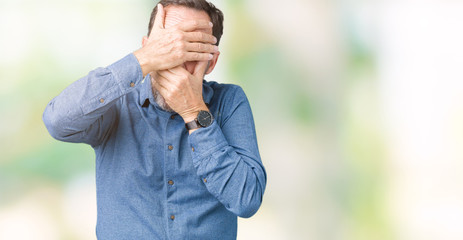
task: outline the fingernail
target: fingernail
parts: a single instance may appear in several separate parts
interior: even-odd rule
[[[214,46],[214,51],[218,51],[218,46]]]
[[[212,54],[209,54],[209,60],[212,60],[213,56]]]
[[[211,22],[209,22],[209,26],[212,27],[213,27],[213,23]]]
[[[215,36],[213,39],[215,44],[216,42],[217,44],[217,38]]]

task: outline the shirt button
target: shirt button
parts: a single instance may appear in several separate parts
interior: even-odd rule
[[[204,183],[207,183],[207,179],[205,178],[203,179]]]
[[[169,180],[168,183],[169,185],[173,185],[175,183],[171,180]]]
[[[130,87],[134,87],[135,85],[135,83],[131,82],[130,85]]]
[[[169,150],[173,150],[173,146],[171,145],[169,145],[168,148]]]
[[[175,115],[171,115],[170,118],[171,119],[175,119]]]
[[[174,214],[173,216],[172,214],[170,217],[171,220],[174,220],[175,218]]]
[[[100,100],[100,103],[104,103],[104,99],[102,97]]]

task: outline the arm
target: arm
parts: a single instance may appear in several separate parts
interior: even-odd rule
[[[247,99],[242,89],[238,87],[234,93],[234,98],[231,105],[224,110],[222,114],[228,114],[224,119],[221,126],[215,121],[210,127],[198,129],[189,136],[189,140],[192,148],[192,156],[194,165],[197,171],[198,176],[200,176],[210,193],[214,195],[228,210],[241,217],[250,217],[256,213],[261,204],[266,184],[266,173],[261,161],[258,149],[253,118],[251,110]]]
[[[141,82],[143,78],[141,69],[134,55],[130,54],[106,68],[99,68],[91,72],[86,76],[76,81],[65,89],[47,105],[43,115],[43,120],[50,134],[55,138],[62,141],[71,142],[80,142],[89,144],[95,146],[101,143],[108,133],[116,118],[116,111],[115,104],[121,97],[134,90],[137,85]]]
[[[165,29],[163,25],[165,17],[165,13],[162,5],[158,5],[159,9],[150,37],[144,37],[142,48],[106,68],[100,68],[93,71],[87,76],[75,82],[68,87],[48,104],[43,115],[43,120],[48,130],[53,137],[59,140],[71,142],[83,142],[95,146],[102,142],[115,120],[116,112],[115,105],[118,99],[133,90],[148,73],[170,68],[182,64],[186,61],[194,61],[207,60],[211,58],[210,52],[215,52],[216,48],[210,43],[215,43],[216,39],[210,34],[191,32],[196,29],[212,28],[212,24],[207,21],[190,21],[181,23],[170,29]]]

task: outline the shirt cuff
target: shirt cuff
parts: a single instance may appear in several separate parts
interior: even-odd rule
[[[204,128],[200,128],[193,132],[189,137],[190,146],[191,146],[193,163],[196,167],[203,160],[201,159],[206,159],[215,152],[223,148],[228,145],[228,143],[219,126],[214,120],[211,126]]]
[[[142,71],[139,63],[135,56],[132,53],[103,69],[98,69],[90,73],[88,79],[90,79],[87,84],[90,88],[86,91],[89,100],[84,102],[81,106],[83,113],[87,114],[99,108],[107,106],[117,99],[135,89],[135,88],[143,79]]]
[[[115,81],[118,83],[122,92],[129,91],[134,87],[138,85],[143,79],[143,75],[140,64],[137,59],[133,53],[132,53],[107,67],[111,71]]]

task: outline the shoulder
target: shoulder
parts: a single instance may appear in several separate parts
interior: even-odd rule
[[[207,81],[206,80],[205,85],[212,89],[213,94],[212,98],[212,102],[220,102],[224,101],[229,102],[233,102],[247,100],[243,89],[239,85],[233,84],[218,83],[213,81]]]
[[[249,103],[247,98],[243,90],[240,86],[233,84],[225,84],[214,82],[205,82],[204,84],[206,89],[214,93],[210,99],[209,108],[222,128],[226,124],[231,117],[235,115],[237,116],[241,116],[245,119],[251,119],[251,111]]]

